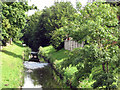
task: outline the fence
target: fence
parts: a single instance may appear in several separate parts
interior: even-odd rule
[[[64,49],[66,50],[70,50],[71,52],[74,48],[83,47],[85,43],[84,40],[81,44],[75,41],[69,40],[65,40],[64,43]]]

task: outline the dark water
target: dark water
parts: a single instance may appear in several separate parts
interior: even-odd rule
[[[44,63],[34,62],[30,62],[26,61],[25,63],[24,61],[25,70],[24,83],[22,87],[23,88],[61,88],[61,86],[57,84],[55,80],[54,79],[53,75],[53,71],[48,63]]]

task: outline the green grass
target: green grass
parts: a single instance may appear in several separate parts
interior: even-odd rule
[[[54,46],[46,46],[48,47],[43,47],[44,52],[46,56],[50,58],[50,62],[52,62],[54,66],[58,71],[58,72],[62,73],[64,77],[66,80],[65,79],[64,83],[68,80],[72,82],[73,83],[75,83],[74,78],[75,76],[75,72],[79,71],[77,70],[76,66],[71,66],[71,65],[63,69],[61,69],[62,63],[64,63],[64,60],[68,58],[69,56],[70,51],[63,49],[62,49],[58,51],[57,51],[52,47]],[[94,80],[92,80],[92,76],[93,78],[92,74],[89,76],[90,77],[85,79],[81,82],[80,83],[77,87],[78,88],[82,88],[80,87],[85,88],[87,87],[88,88],[93,88],[91,86],[94,82]]]
[[[1,74],[2,72],[1,79],[2,79],[0,83],[3,83],[1,84],[0,84],[2,88],[17,88],[22,84],[21,79],[22,81],[22,76],[23,64],[22,55],[25,48],[26,47],[23,47],[21,42],[19,40],[18,42],[12,43],[13,44],[5,47],[4,47],[2,51],[0,52],[1,58],[0,65],[1,63]]]
[[[54,53],[56,51],[51,44],[50,46],[44,47],[43,48],[45,53],[47,54],[51,54],[53,52]]]
[[[52,47],[54,46],[46,46],[48,47],[44,47],[42,48],[44,52],[44,56],[45,55],[50,58],[50,62],[54,64],[53,65],[59,73],[60,73],[65,77],[63,78],[67,78],[69,80],[73,77],[75,76],[73,76],[76,71],[77,73],[77,69],[74,65],[74,67],[72,66],[66,67],[68,68],[61,69],[62,65],[62,64],[66,58],[67,59],[69,57],[69,53],[70,51],[63,49],[62,49],[58,51],[57,51]]]
[[[94,67],[92,70],[90,75],[83,80],[79,81],[78,80],[76,81],[74,77],[77,77],[74,75],[76,74],[74,73],[78,71],[76,66],[72,66],[71,64],[65,68],[63,65],[63,63],[66,63],[65,59],[67,59],[71,53],[70,52],[70,51],[62,49],[58,51],[57,51],[52,47],[54,46],[46,46],[48,47],[43,47],[43,53],[46,53],[42,55],[44,55],[50,59],[50,61],[54,66],[58,72],[62,73],[62,74],[64,77],[64,82],[65,84],[67,79],[68,80],[72,82],[72,84],[76,85],[76,82],[79,82],[79,86],[78,84],[77,88],[92,88],[92,87],[91,85],[96,81],[93,79],[93,75],[95,74],[95,72],[102,69],[102,65]],[[113,83],[116,85],[117,85],[117,82]],[[117,77],[118,77],[118,75],[114,75]],[[75,57],[76,57],[75,53],[74,56]],[[118,86],[120,87],[120,83]],[[117,78],[116,80],[118,81]],[[61,68],[62,67],[64,68]]]
[[[48,47],[43,47],[45,54],[47,54],[47,56],[48,56],[52,59],[54,63],[57,62],[61,62],[68,57],[68,55],[69,51],[64,49],[62,49],[58,51],[57,51],[52,47],[54,46],[46,46]]]
[[[71,65],[66,68],[62,69],[61,68],[63,62],[64,64],[64,60],[68,58],[69,56],[70,51],[63,49],[62,49],[58,51],[57,51],[52,47],[54,46],[46,46],[48,47],[43,47],[44,52],[46,56],[50,58],[50,62],[52,62],[54,66],[58,71],[59,72],[61,73],[62,71],[64,78],[67,78],[65,79],[69,80],[74,83],[75,72],[77,72],[78,71],[76,67],[77,66],[71,66]],[[85,88],[87,87],[88,88],[93,88],[91,86],[94,82],[94,80],[92,80],[92,76],[93,78],[92,74],[87,78],[85,79],[81,82],[80,83],[77,87],[78,88],[82,88],[80,87]],[[99,66],[98,68],[100,68]]]

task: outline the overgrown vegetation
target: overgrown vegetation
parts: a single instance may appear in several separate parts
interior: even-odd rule
[[[75,40],[79,42],[86,41],[90,44],[83,46],[85,47],[77,51],[80,51],[76,53],[80,54],[74,59],[66,60],[67,64],[77,65],[78,67],[77,69],[79,70],[78,75],[77,74],[79,80],[83,79],[89,76],[91,72],[92,69],[96,67],[95,65],[99,66],[102,65],[102,68],[95,73],[94,76],[95,81],[93,85],[93,88],[101,87],[112,88],[113,86],[113,82],[116,82],[115,79],[116,76],[114,76],[115,72],[117,75],[119,66],[118,63],[120,60],[120,56],[119,58],[120,52],[117,42],[119,37],[119,27],[117,15],[117,11],[118,11],[116,7],[112,7],[108,4],[103,4],[100,2],[98,3],[94,2],[94,3],[86,5],[86,6],[83,10],[79,8],[79,10],[78,11],[82,14],[78,14],[77,13],[76,18],[72,23],[72,27],[69,27],[68,28],[69,33],[70,31],[70,36]],[[73,54],[71,58],[74,58],[75,54]],[[83,76],[84,74],[84,78],[82,78]],[[82,64],[83,62],[83,66]],[[72,31],[71,29],[72,28]],[[115,67],[117,68],[114,68]],[[115,85],[114,86],[115,88]]]
[[[56,52],[56,50],[52,47],[54,46],[43,47],[45,48],[40,47],[39,56],[41,59],[43,55],[45,57],[50,61],[48,62],[52,63],[55,68],[63,77],[63,80],[59,79],[58,82],[66,83],[71,86],[75,88],[97,88],[95,87],[104,88],[118,88],[118,74],[119,66],[118,62],[114,63],[113,62],[109,62],[109,66],[107,67],[106,65],[105,68],[106,72],[104,72],[102,66],[101,67],[101,62],[98,60],[100,59],[95,56],[98,55],[100,53],[98,47],[96,50],[97,45],[93,46],[95,45],[89,46],[87,45],[83,48],[77,48],[71,52],[67,50],[62,49]],[[107,72],[107,71],[109,67],[109,72]],[[109,84],[109,86],[106,85]],[[113,56],[114,58],[114,55]]]
[[[58,80],[58,82],[61,83],[61,81],[64,88],[65,88],[67,84],[70,84],[71,80],[71,78],[75,77],[74,74],[77,70],[77,68],[76,67],[72,67],[70,66],[65,69],[66,68],[62,69],[63,65],[62,63],[65,62],[63,61],[69,57],[68,53],[70,52],[67,50],[62,49],[56,52],[56,50],[52,47],[54,46],[46,46],[48,47],[43,47],[45,48],[41,47],[39,49],[39,57],[42,58],[42,56],[46,57],[48,61],[49,59],[49,62],[53,64],[54,68],[62,75],[63,79],[62,81],[59,77]],[[66,85],[63,84],[67,83],[66,84]]]
[[[2,51],[0,53],[1,57],[2,55],[1,59],[1,63],[2,61],[1,66],[2,67],[1,70],[2,68],[1,72],[2,74],[0,78],[1,78],[0,84],[1,86],[1,88],[19,88],[17,87],[22,86],[23,78],[23,61],[22,56],[23,52],[25,49],[25,47],[23,47],[21,42],[19,41],[17,42],[15,42],[11,45],[4,47]]]
[[[56,69],[63,77],[63,83],[70,84],[70,87],[85,88],[118,88],[118,74],[120,67],[119,62],[120,64],[120,50],[118,46],[120,46],[120,31],[119,17],[120,13],[118,9],[119,9],[119,2],[114,4],[115,3],[109,3],[111,4],[98,2],[88,3],[83,9],[81,4],[78,2],[75,10],[70,2],[55,2],[54,5],[41,11],[36,12],[35,14],[29,17],[25,17],[25,11],[36,7],[29,7],[27,3],[19,2],[20,3],[14,2],[5,2],[1,4],[3,8],[2,19],[3,17],[2,24],[2,30],[3,28],[2,37],[2,43],[4,46],[8,40],[9,42],[10,38],[14,39],[22,37],[25,43],[34,51],[39,51],[39,58],[46,57],[53,65]],[[11,46],[4,48],[2,52],[3,56],[3,64],[2,62],[3,68],[3,82],[2,87],[17,87],[21,83],[15,84],[14,81],[14,77],[22,75],[19,72],[18,74],[19,68],[22,68],[22,62],[20,53],[23,49],[19,43],[14,43],[14,48]],[[64,40],[68,37],[72,37],[76,41],[80,43],[84,41],[88,44],[82,48],[77,48],[70,52],[66,50],[62,49],[64,45]],[[26,49],[25,52],[27,55],[27,60],[29,55],[30,49]],[[39,46],[48,46],[48,47],[43,48]],[[12,74],[10,69],[15,72]],[[12,77],[11,80],[8,76]],[[5,70],[8,71],[6,74]],[[20,9],[18,13],[18,8]],[[49,47],[48,45],[53,45]],[[20,79],[17,80],[20,81]]]
[[[99,2],[93,2],[92,4],[88,4],[83,8],[85,9],[81,9],[81,5],[78,1],[77,6],[77,11],[80,13],[75,13],[72,17],[72,22],[66,22],[64,26],[62,28],[66,36],[67,35],[68,35],[73,38],[73,40],[80,42],[85,41],[88,43],[83,48],[79,48],[74,50],[68,54],[66,54],[70,56],[65,59],[60,60],[55,58],[51,58],[52,54],[55,57],[60,55],[63,56],[61,54],[57,55],[61,50],[55,53],[55,56],[54,52],[46,54],[47,51],[45,51],[41,49],[40,53],[43,53],[43,55],[48,57],[53,64],[55,64],[55,66],[58,71],[60,71],[66,80],[70,79],[69,80],[69,83],[74,87],[82,87],[105,88],[118,88],[118,75],[119,69],[120,67],[118,63],[120,63],[120,50],[118,46],[119,45],[118,41],[119,37],[119,22],[117,17],[118,11],[119,10],[115,7],[109,5],[111,4],[107,4]],[[53,45],[55,49],[60,44],[56,42],[54,42],[58,40],[60,43],[59,39],[60,38],[54,37],[54,36],[58,34],[56,32],[53,36],[54,38],[53,41],[54,39]],[[85,86],[84,84],[83,86],[82,82],[86,82]],[[66,70],[69,68],[71,70]],[[57,62],[60,64],[56,64]],[[63,40],[63,39],[64,38],[60,39]],[[73,75],[73,77],[70,76]],[[71,69],[74,68],[76,69]]]

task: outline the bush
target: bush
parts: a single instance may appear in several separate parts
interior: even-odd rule
[[[69,58],[64,61],[62,65],[64,66],[62,67],[69,67],[69,65],[76,66],[78,70],[75,74],[75,78],[77,78],[73,80],[76,80],[72,82],[78,81],[76,82],[78,82],[78,85],[77,83],[73,86],[79,85],[79,82],[79,81],[81,82],[82,80],[82,83],[85,79],[90,77],[90,74],[94,75],[93,76],[92,80],[96,81],[92,84],[93,88],[102,87],[110,88],[114,85],[113,84],[117,87],[116,80],[117,82],[117,77],[115,80],[116,75],[118,71],[117,67],[118,69],[119,67],[118,63],[120,60],[120,56],[119,58],[120,52],[118,46],[115,46],[111,47],[107,50],[102,49],[98,48],[98,44],[92,44],[90,45],[85,45],[82,49],[81,47],[79,48],[74,49],[69,55]],[[95,69],[96,68],[95,72],[93,69]]]
[[[59,28],[61,29],[54,31],[54,32],[51,38],[51,43],[53,47],[57,50],[59,50],[63,48],[64,48],[64,41],[66,37],[66,35],[64,31],[63,32],[63,28]]]
[[[44,56],[44,51],[42,46],[41,47],[40,45],[39,50],[38,56],[41,56],[39,57]]]
[[[29,60],[29,55],[31,55],[30,52],[31,52],[31,48],[27,47],[24,51],[24,54],[23,59],[25,60]]]

